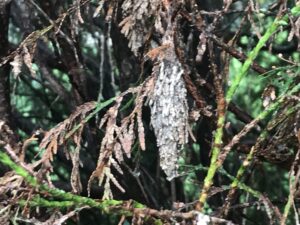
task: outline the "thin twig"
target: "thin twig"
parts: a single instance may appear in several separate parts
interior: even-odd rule
[[[242,79],[245,77],[248,71],[261,49],[273,34],[280,26],[284,22],[288,21],[288,15],[284,15],[286,16],[276,18],[259,41],[254,49],[250,52],[248,57],[244,63],[240,71],[236,76],[228,90],[225,97],[227,106],[231,102],[232,98],[240,84]],[[218,114],[217,129],[214,138],[212,152],[211,163],[207,174],[204,181],[204,186],[201,193],[199,197],[199,204],[197,204],[197,210],[202,211],[203,207],[206,202],[208,196],[207,193],[213,182],[214,176],[217,170],[221,166],[217,160],[221,151],[223,134],[223,128],[225,124],[225,115],[227,108],[225,108],[225,114]],[[300,6],[296,6],[291,10],[293,14],[300,14]],[[218,102],[218,108],[220,105],[219,100]]]

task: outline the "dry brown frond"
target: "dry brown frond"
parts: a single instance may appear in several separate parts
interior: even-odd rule
[[[72,162],[73,165],[71,175],[71,183],[72,189],[74,193],[80,193],[82,190],[82,185],[81,183],[79,170],[80,160],[79,156],[80,152],[81,142],[82,137],[83,125],[74,135],[74,141],[76,145],[76,148],[72,151],[69,152]]]
[[[47,132],[46,132],[45,136],[41,142],[39,147],[42,149],[46,149],[46,150],[42,157],[42,162],[49,160],[52,161],[53,159],[53,154],[56,154],[57,150],[57,146],[60,145],[65,144],[66,139],[65,138],[66,134],[70,131],[71,131],[73,127],[79,119],[79,122],[85,117],[87,113],[94,109],[96,105],[95,102],[89,102],[77,107],[77,108],[75,112],[68,118]],[[76,134],[75,137],[77,137]]]
[[[36,47],[36,43],[35,41],[29,49],[28,46],[24,45],[23,48],[23,60],[25,64],[29,70],[32,76],[36,76],[36,72],[33,70],[32,65],[33,67],[32,63],[33,57]]]
[[[34,43],[27,44],[25,43],[19,47],[18,51],[16,51],[14,58],[12,62],[10,62],[10,66],[11,64],[13,68],[12,71],[15,77],[18,77],[21,71],[22,65],[24,63],[30,72],[30,73],[32,76],[36,76],[36,74],[35,70],[33,70],[32,66],[34,65],[32,64],[33,58],[36,48],[36,42],[32,42]]]
[[[124,160],[123,155],[124,153],[129,159],[131,156],[132,147],[136,139],[134,128],[135,120],[138,125],[138,139],[142,150],[145,150],[145,138],[144,129],[142,121],[142,108],[146,97],[149,96],[153,89],[154,85],[154,80],[152,76],[142,84],[136,88],[132,88],[120,95],[117,99],[115,105],[110,108],[100,122],[100,128],[106,125],[106,130],[104,138],[102,140],[97,166],[90,178],[88,184],[88,193],[90,190],[92,181],[97,177],[99,181],[99,185],[102,185],[105,179],[103,200],[104,199],[112,198],[112,193],[110,187],[110,182],[112,182],[119,190],[123,192],[125,191],[111,172],[111,166],[115,168],[120,174],[124,174],[120,165]],[[137,94],[133,111],[126,117],[121,120],[121,123],[118,127],[117,120],[118,112],[124,96],[130,93],[133,94]]]
[[[64,152],[67,158],[72,160],[73,167],[71,174],[71,185],[74,193],[81,193],[82,187],[80,180],[79,168],[80,162],[79,158],[81,138],[84,126],[84,122],[83,121],[87,114],[91,111],[96,107],[96,102],[88,102],[78,107],[72,115],[68,118],[47,132],[46,133],[39,146],[40,150],[45,149],[42,155],[40,160],[34,163],[34,168],[42,164],[42,167],[40,171],[41,174],[47,174],[53,170],[51,162],[53,161],[53,156],[56,155],[59,147],[66,147],[68,139],[72,139],[76,146],[73,151],[69,150]],[[80,126],[74,133],[73,130],[76,124]]]
[[[144,18],[152,18],[152,17],[156,18],[155,25],[160,26],[156,19],[160,17],[159,15],[161,6],[161,1],[156,0],[152,1],[146,0],[148,1],[132,0],[125,0],[122,4],[122,14],[125,16],[119,25],[121,28],[121,32],[126,36],[129,41],[129,46],[136,56],[137,55],[139,48],[144,45],[148,34],[152,28],[153,24]]]

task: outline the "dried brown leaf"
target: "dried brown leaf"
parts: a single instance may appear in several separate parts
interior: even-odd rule
[[[159,57],[161,58],[165,52],[170,46],[170,44],[167,44],[163,45],[153,49],[146,53],[146,56],[150,58],[152,60],[154,60],[158,58]]]
[[[131,18],[133,17],[129,16],[125,18],[120,22],[119,26],[122,27],[121,32],[122,33],[126,36],[128,36],[130,31],[132,28],[133,24]]]
[[[142,111],[140,110],[137,114],[138,131],[138,136],[141,149],[144,150],[146,149],[145,142],[145,135],[144,128],[142,120]]]
[[[77,194],[81,193],[82,189],[82,184],[81,184],[79,168],[80,164],[80,144],[82,135],[83,127],[76,133],[78,134],[74,135],[74,141],[77,146],[76,146],[75,150],[70,152],[69,154],[70,154],[73,166],[72,168],[71,177],[71,184],[73,192]]]
[[[11,63],[10,61],[10,66],[11,64],[13,68],[12,69],[13,74],[15,77],[19,77],[18,76],[21,72],[22,62],[22,58],[18,53],[14,58],[14,59]]]
[[[199,43],[197,49],[197,51],[196,62],[199,63],[201,62],[204,54],[206,50],[207,40],[206,34],[204,32],[200,34],[199,39]]]
[[[136,56],[139,49],[142,45],[143,46],[153,26],[153,24],[143,18],[150,18],[152,17],[157,18],[159,14],[160,10],[161,1],[155,0],[150,1],[148,0],[144,1],[136,0],[125,0],[122,4],[122,14],[125,16],[119,25],[121,27],[121,32],[125,35],[129,42],[128,45]],[[159,24],[157,21],[154,23]]]
[[[32,76],[34,77],[36,76],[36,72],[33,70],[32,66],[33,66],[32,62],[33,56],[35,50],[36,44],[34,44],[31,49],[31,50],[30,52],[26,45],[23,46],[23,59],[25,64],[29,70]]]
[[[41,160],[34,164],[36,166],[46,161],[53,161],[53,156],[57,153],[58,145],[64,145],[66,140],[72,137],[78,147],[80,143],[81,134],[84,123],[82,121],[88,113],[96,107],[96,102],[88,102],[76,108],[75,112],[71,114],[69,118],[66,119],[47,132],[46,133],[43,139],[39,145],[40,149],[45,149],[44,153]],[[78,124],[78,121],[81,125],[80,129],[78,135],[72,131],[73,127]],[[69,153],[65,154],[68,158]]]
[[[93,16],[94,18],[98,16],[103,7],[105,1],[104,0],[100,0],[97,7],[94,12]]]
[[[111,172],[108,176],[111,181],[121,192],[125,193],[125,189],[123,188]]]
[[[52,139],[47,148],[48,149],[49,149],[48,153],[50,154],[46,155],[45,155],[47,159],[50,159],[48,160],[53,161],[53,154],[54,156],[57,152],[58,147],[57,146],[57,141],[56,139]]]
[[[127,158],[131,156],[132,146],[135,140],[135,131],[134,133],[135,118],[137,115],[139,137],[141,148],[145,150],[145,144],[144,129],[142,121],[142,107],[145,99],[153,89],[154,85],[154,78],[150,77],[141,85],[135,88],[130,88],[116,99],[116,104],[109,109],[100,122],[100,127],[103,127],[106,123],[105,129],[106,131],[101,143],[100,152],[96,168],[93,172],[88,182],[88,195],[90,192],[92,182],[96,177],[99,181],[99,185],[102,185],[105,179],[104,189],[105,189],[103,197],[105,199],[112,197],[109,181],[113,182],[122,192],[125,191],[111,172],[111,166],[115,168],[120,174],[123,174],[122,168],[120,167],[120,163],[123,162],[123,154],[126,154]],[[119,109],[124,96],[130,93],[137,93],[136,105],[131,114],[121,120],[121,125],[117,126],[117,118]]]
[[[118,142],[116,142],[114,146],[114,152],[113,150],[115,157],[119,163],[123,162],[124,161],[122,149],[121,144]]]
[[[104,186],[104,193],[102,199],[103,200],[113,199],[113,197],[110,185],[109,179],[107,179]]]
[[[111,164],[120,174],[123,174],[123,171],[117,161],[112,157],[110,158]]]
[[[126,129],[125,128],[123,132],[120,136],[119,139],[125,154],[129,159],[131,156],[131,148],[133,144],[133,142],[135,138],[133,129],[134,125],[133,121],[130,125],[128,130]]]

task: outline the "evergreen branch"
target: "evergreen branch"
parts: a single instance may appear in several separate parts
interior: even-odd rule
[[[50,201],[38,196],[35,196],[35,197],[29,200],[30,201],[25,200],[21,200],[17,203],[21,206],[39,207],[54,208],[67,208],[72,207],[74,206],[79,207],[81,206],[72,201],[56,201],[52,200]]]
[[[240,71],[233,80],[231,85],[226,93],[226,97],[225,98],[227,107],[231,101],[233,96],[241,82],[247,73],[250,67],[259,53],[261,49],[266,43],[273,34],[281,25],[285,25],[289,19],[287,14],[283,16],[276,18],[266,31],[265,33],[258,42],[256,46],[249,54],[245,62],[244,62]],[[204,181],[204,185],[199,198],[199,202],[196,208],[198,211],[202,211],[202,209],[207,199],[208,195],[207,193],[213,183],[213,179],[216,172],[220,166],[217,160],[221,151],[223,134],[223,129],[225,122],[226,112],[225,108],[225,114],[218,114],[217,129],[214,138],[211,161],[209,169]],[[295,6],[291,11],[292,15],[296,16],[300,14],[300,6]],[[271,111],[266,111],[260,116],[264,118],[271,112]],[[280,104],[277,103],[278,105],[274,104],[269,108],[275,108]]]
[[[80,196],[55,188],[51,188],[44,184],[39,183],[36,177],[31,176],[25,169],[13,162],[9,156],[4,152],[0,150],[0,162],[5,165],[9,167],[17,174],[24,178],[25,181],[31,186],[37,189],[42,192],[46,193],[52,197],[64,200],[60,203],[53,201],[55,202],[49,203],[51,202],[42,198],[35,198],[30,202],[35,206],[44,206],[48,205],[54,207],[65,207],[73,205],[71,204],[77,205],[94,207],[106,211],[111,207],[121,206],[123,203],[123,201],[113,200],[107,200],[99,202],[91,198]],[[134,202],[133,206],[137,208],[141,208],[145,207],[142,204]],[[22,201],[19,203],[23,203]]]
[[[246,170],[249,166],[254,157],[257,150],[258,149],[254,146],[253,146],[248,154],[246,158],[243,162],[238,171],[236,177],[234,177],[233,181],[230,186],[231,186],[231,189],[228,194],[226,200],[225,207],[223,207],[225,216],[227,215],[230,204],[233,197],[235,193],[241,182],[241,178],[242,178]],[[284,101],[285,97],[286,96],[283,96],[279,98],[277,102],[273,103],[267,110],[262,112],[254,121],[258,121],[265,118],[269,113],[277,109],[282,102]],[[300,86],[298,83],[292,90],[288,92],[289,96],[295,92],[300,90]],[[262,139],[266,137],[267,131],[263,131],[260,135],[258,139]],[[295,107],[288,110],[288,114],[290,114],[296,111],[296,108],[300,107],[299,106],[295,106]],[[285,213],[289,211],[288,206],[290,203],[290,198],[285,208]],[[228,152],[234,146],[232,145],[227,145],[224,149],[228,146]],[[237,136],[240,138],[243,136],[239,134],[243,133],[244,128]],[[221,157],[223,158],[219,160],[221,160],[225,158],[225,156]],[[221,164],[220,161],[219,164]],[[249,123],[250,124],[253,122]]]
[[[281,25],[285,25],[288,22],[289,18],[287,14],[280,18],[276,18],[272,24],[269,27],[259,41],[255,47],[249,54],[245,62],[244,62],[240,71],[232,82],[232,84],[229,88],[226,94],[226,103],[229,104],[241,81],[244,78],[248,71],[250,67],[259,53],[261,49],[266,43],[273,34]],[[300,6],[295,6],[291,11],[292,15],[295,16],[299,16],[300,14]]]
[[[224,147],[222,152],[219,156],[218,161],[218,163],[220,167],[223,163],[226,157],[230,151],[241,139],[243,137],[254,127],[262,120],[266,118],[269,114],[276,110],[285,100],[287,96],[293,95],[295,93],[300,90],[300,84],[299,84],[295,86],[289,91],[284,95],[280,96],[279,98],[266,109],[259,114],[256,118],[246,125],[244,127],[241,131],[232,138],[231,142]],[[300,106],[294,106],[296,107],[290,109],[287,111],[287,115],[292,113],[295,112],[296,108]]]
[[[98,102],[96,103],[96,107],[92,113],[91,113],[83,120],[78,124],[67,134],[66,133],[65,139],[67,139],[69,138],[80,128],[91,119],[101,110],[109,105],[114,101],[115,101],[116,97],[113,97],[108,100],[104,102]]]
[[[74,6],[70,7],[67,11],[61,14],[60,15],[55,21],[51,21],[50,20],[51,24],[41,29],[36,30],[31,33],[24,39],[16,50],[12,52],[7,56],[0,59],[0,67],[1,67],[8,62],[14,58],[21,50],[23,46],[29,45],[34,43],[40,38],[55,28],[63,21],[65,17],[70,15],[72,13],[77,9],[74,4]],[[82,6],[86,4],[92,0],[81,0],[80,6],[81,5]]]
[[[0,162],[5,165],[9,167],[17,174],[23,177],[26,182],[31,186],[53,198],[57,198],[63,201],[50,201],[40,197],[36,197],[28,201],[22,200],[18,202],[21,205],[28,205],[31,207],[47,207],[64,208],[73,206],[78,207],[86,206],[96,208],[101,210],[102,212],[107,213],[111,212],[120,215],[128,216],[139,215],[144,217],[147,216],[152,216],[152,217],[164,220],[171,220],[172,218],[189,219],[194,219],[199,214],[195,211],[183,212],[177,212],[170,210],[159,210],[148,208],[144,205],[135,201],[107,200],[99,201],[86,197],[80,196],[70,193],[64,191],[56,188],[51,188],[44,184],[40,184],[37,179],[29,174],[25,169],[13,162],[9,156],[4,152],[0,150]],[[217,220],[218,218],[211,217],[211,219]],[[129,208],[127,203],[131,203]]]
[[[51,188],[44,184],[40,184],[35,177],[31,176],[25,169],[13,162],[7,154],[0,150],[0,162],[9,167],[17,174],[23,177],[26,182],[31,186],[53,198],[61,199],[61,201],[50,201],[41,197],[35,197],[29,201],[21,200],[17,203],[22,206],[39,207],[55,208],[80,207],[86,206],[96,208],[100,210],[105,213],[113,213],[117,215],[121,215],[128,216],[138,215],[142,217],[146,220],[149,216],[154,218],[156,222],[160,222],[157,224],[162,224],[161,220],[166,221],[174,221],[174,219],[195,220],[197,216],[205,216],[193,210],[188,212],[178,212],[170,210],[159,210],[148,208],[144,205],[138,202],[130,200],[129,201],[113,200],[109,200],[97,201],[93,199],[86,197],[75,195],[56,188]],[[228,221],[213,217],[209,217],[210,221],[221,222],[228,222]]]
[[[235,182],[236,187],[247,192],[252,195],[256,198],[260,199],[263,195],[263,194],[256,190],[252,189],[252,188],[241,181],[240,180],[236,180],[236,177],[235,177],[230,174],[222,167],[220,167],[217,172],[226,177],[232,181],[232,183]],[[195,167],[194,166],[193,171],[199,170],[202,171],[206,171],[206,173],[209,169],[209,167],[206,167],[202,165],[199,165]],[[181,174],[182,177],[185,174]],[[188,171],[187,173],[189,173]]]

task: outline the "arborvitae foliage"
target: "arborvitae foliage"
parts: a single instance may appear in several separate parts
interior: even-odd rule
[[[300,1],[259,1],[133,0],[0,0],[0,224],[240,224],[299,224],[300,93]]]

